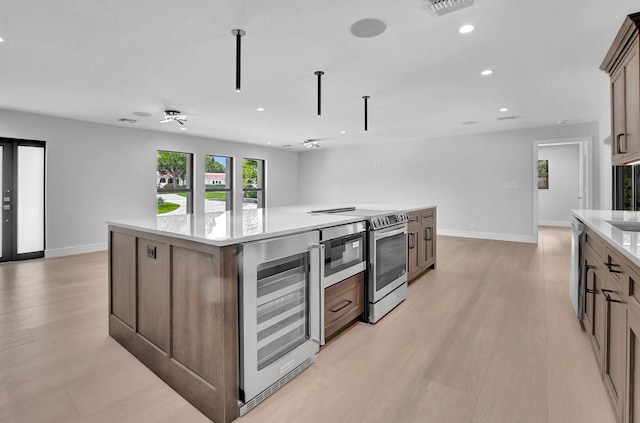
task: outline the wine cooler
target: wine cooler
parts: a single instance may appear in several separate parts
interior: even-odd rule
[[[306,233],[242,244],[239,249],[240,307],[240,416],[246,413],[310,365],[319,349],[321,322],[321,305],[320,252],[323,246],[319,244],[319,231],[312,231]]]

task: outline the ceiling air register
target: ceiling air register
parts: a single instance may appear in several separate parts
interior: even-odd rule
[[[474,5],[474,0],[424,0],[428,6],[431,12],[438,16],[440,16],[460,9],[466,7]]]

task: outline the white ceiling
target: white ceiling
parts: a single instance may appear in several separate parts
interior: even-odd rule
[[[638,0],[476,0],[476,5],[437,18],[427,11],[426,0],[341,0],[325,1],[289,0],[135,0],[0,1],[0,80],[0,108],[45,114],[95,122],[185,134],[278,147],[288,143],[299,149],[304,138],[323,138],[324,148],[553,125],[560,120],[574,122],[599,120],[608,110],[608,78],[598,68],[626,15],[640,10]],[[350,34],[350,25],[363,18],[378,18],[388,23],[387,31],[376,38],[360,39]],[[242,40],[242,92],[235,93],[235,39],[230,32],[237,27],[248,32]],[[188,115],[187,132],[180,132],[178,123],[159,123],[166,108],[180,110]],[[316,117],[316,70],[323,70],[322,118]],[[369,95],[369,132],[363,132],[363,95]],[[462,35],[456,30],[465,22],[475,25],[473,33]],[[490,77],[481,77],[480,71],[489,67],[495,71]],[[515,121],[496,121],[500,115],[515,115]],[[117,123],[118,118],[138,119],[136,124]],[[136,117],[132,112],[149,112],[152,117]],[[479,122],[473,126],[460,123],[471,120]],[[497,110],[502,107],[510,108],[506,114]]]

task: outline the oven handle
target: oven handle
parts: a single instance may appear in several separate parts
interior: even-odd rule
[[[374,237],[376,240],[396,235],[404,233],[405,235],[407,232],[407,228],[408,227],[404,226],[402,228],[394,230],[388,231],[382,230],[374,231]]]

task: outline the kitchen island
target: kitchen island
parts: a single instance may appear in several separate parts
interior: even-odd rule
[[[618,422],[628,422],[637,421],[640,416],[639,402],[640,384],[640,212],[630,211],[590,210],[574,210],[572,214],[584,224],[584,232],[581,243],[582,257],[581,270],[582,283],[579,287],[584,296],[583,326],[589,337],[607,394]]]
[[[363,217],[309,213],[310,206],[299,206],[216,213],[130,219],[108,222],[109,238],[109,334],[162,379],[214,422],[229,422],[238,417],[239,327],[238,248],[240,244],[297,234],[323,228],[361,221]],[[420,207],[406,207],[414,211]]]

